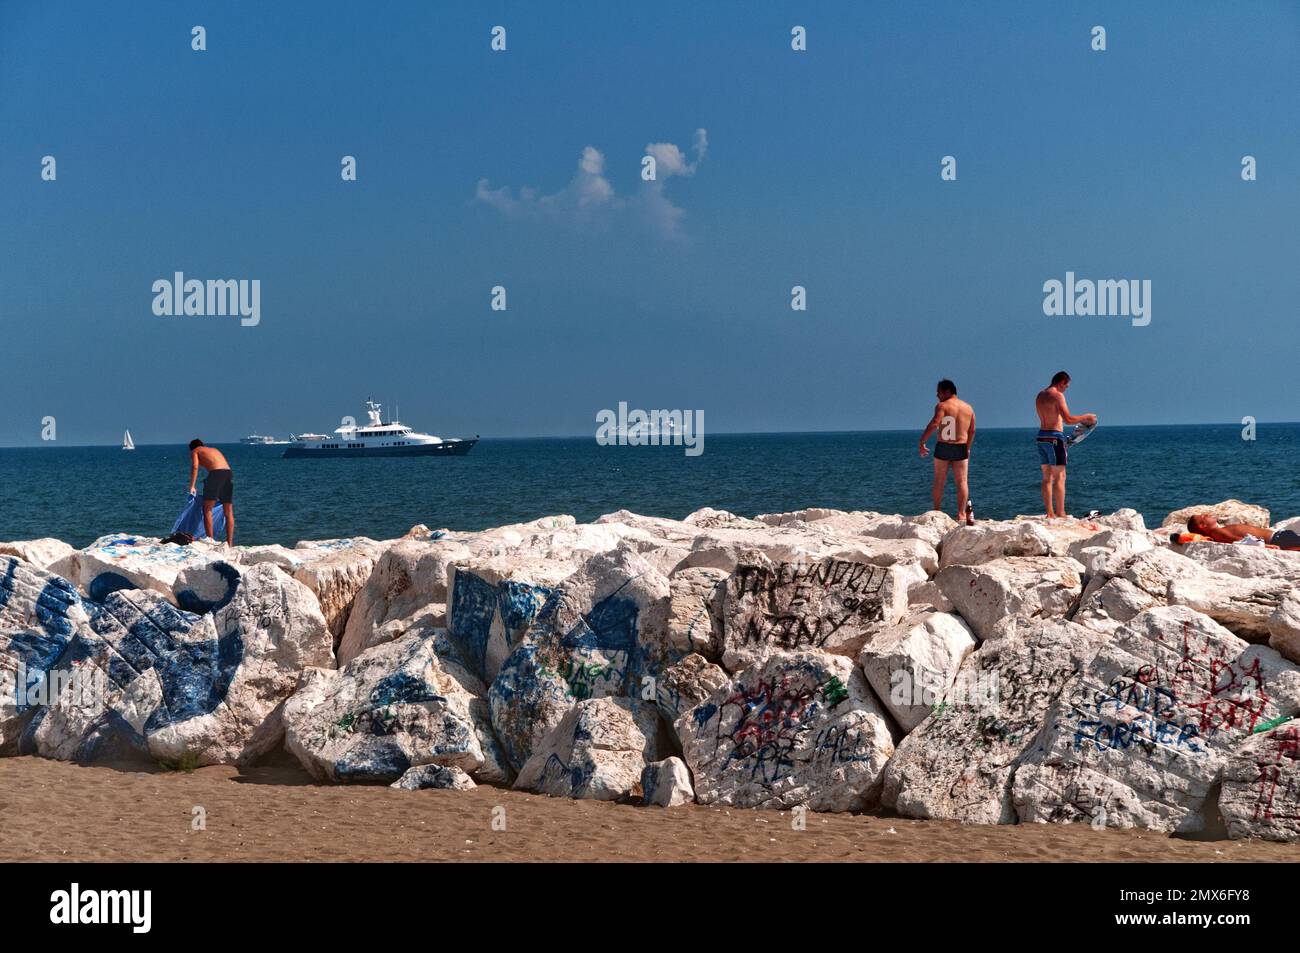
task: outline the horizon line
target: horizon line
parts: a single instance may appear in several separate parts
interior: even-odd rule
[[[916,433],[924,428],[882,428],[878,429],[846,430],[727,431],[719,431],[705,436],[722,437],[789,436]],[[1190,427],[1242,427],[1241,421],[1144,424],[1108,424],[1106,430]],[[0,446],[0,450],[35,449],[45,448],[84,449],[119,447],[116,442],[93,444],[60,444],[56,441],[43,441],[35,444]],[[575,434],[547,434],[488,437],[479,437],[479,441],[595,439],[593,433]],[[1028,424],[1021,426],[989,426],[976,430],[999,432],[1020,431],[1037,429]],[[179,442],[135,443],[135,447],[170,447],[187,446],[188,440]],[[241,437],[231,440],[218,440],[213,443],[241,446],[284,446],[288,444],[265,445],[240,443]],[[1300,421],[1257,421],[1255,425],[1299,425]]]

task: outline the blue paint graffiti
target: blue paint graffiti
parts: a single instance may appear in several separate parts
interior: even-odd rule
[[[138,584],[120,574],[113,572],[102,572],[92,579],[87,590],[91,599],[96,602],[102,602],[113,592],[123,590],[137,589],[141,588]]]
[[[448,636],[458,655],[476,676],[486,679],[486,654],[493,618],[499,613],[503,624],[508,649],[514,648],[552,595],[551,588],[510,580],[494,585],[469,571],[457,570],[449,616]]]
[[[211,588],[215,591],[201,594],[191,587],[176,592],[177,602],[181,609],[200,615],[221,609],[231,602],[238,590],[241,579],[239,572],[234,566],[224,562],[216,562],[205,568],[204,575],[214,572],[217,578]]]

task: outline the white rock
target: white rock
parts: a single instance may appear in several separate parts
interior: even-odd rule
[[[1046,556],[1052,554],[1054,539],[1044,526],[1035,522],[1008,522],[981,522],[973,526],[959,525],[944,536],[940,546],[940,568],[956,565],[975,565],[1009,556]]]
[[[730,677],[721,666],[714,664],[701,655],[693,652],[663,670],[655,680],[655,700],[668,723],[672,724],[685,712],[693,708],[730,683]]]
[[[238,547],[238,564],[246,566],[268,563],[277,566],[291,575],[298,567],[311,559],[315,555],[276,544]]]
[[[1167,531],[1182,530],[1191,516],[1203,513],[1213,515],[1220,524],[1237,523],[1245,523],[1265,527],[1270,525],[1270,512],[1265,508],[1237,500],[1231,499],[1215,504],[1202,504],[1185,507],[1169,513],[1162,522],[1161,528]]]
[[[154,538],[118,534],[101,537],[89,546],[59,563],[70,567],[76,576],[71,580],[94,601],[102,601],[110,592],[120,589],[143,589],[155,591],[170,599],[173,595],[173,584],[181,569],[200,567],[219,560],[225,561],[229,552],[220,544],[207,540],[198,540],[189,545],[161,544]]]
[[[1300,841],[1300,731],[1295,722],[1287,722],[1252,736],[1231,753],[1225,766],[1218,806],[1231,838],[1252,838],[1290,842]]]
[[[1170,605],[1184,605],[1204,613],[1243,639],[1253,642],[1266,642],[1269,637],[1269,621],[1286,597],[1296,590],[1291,580],[1268,578],[1247,579],[1215,572],[1206,572],[1194,577],[1176,579],[1170,582],[1166,598]]]
[[[626,546],[593,556],[569,576],[546,603],[494,679],[488,693],[493,726],[511,767],[521,769],[536,747],[577,701],[608,696],[641,696],[643,680],[656,678],[679,658],[667,636],[669,585],[667,578],[631,548]]]
[[[31,566],[40,569],[48,569],[61,560],[65,559],[75,552],[74,547],[57,539],[51,538],[6,542],[0,542],[0,556],[15,556]]]
[[[980,640],[991,638],[995,624],[1001,619],[1012,616],[1027,619],[1068,616],[1082,593],[1082,566],[1072,558],[1037,556],[1000,558],[974,565],[951,565],[939,572],[936,582]]]
[[[1210,571],[1250,579],[1262,577],[1270,577],[1290,580],[1293,584],[1300,585],[1300,553],[1269,548],[1265,546],[1228,544],[1212,542],[1194,542],[1178,547],[1181,554],[1195,561]]]
[[[1203,804],[1231,753],[1256,727],[1300,710],[1300,670],[1267,647],[1248,645],[1206,616],[1179,605],[1150,609],[1119,629],[1089,662],[1080,680],[1051,707],[1037,751],[1017,769],[1014,784],[1015,805],[1021,821],[1074,821],[1184,833],[1204,829]]]
[[[449,566],[458,561],[468,561],[473,555],[465,543],[455,539],[405,540],[395,543],[380,555],[366,582],[356,594],[337,652],[340,665],[346,664],[366,649],[383,640],[376,637],[377,630],[388,623],[409,618],[433,605],[445,606],[447,599],[447,578]]]
[[[1153,545],[1145,532],[1127,529],[1111,528],[1073,542],[1068,546],[1068,554],[1091,570],[1090,560],[1084,555],[1094,549],[1100,549],[1108,559],[1123,561],[1152,549]]]
[[[369,577],[379,554],[375,549],[368,547],[353,547],[333,552],[326,556],[302,564],[293,571],[293,576],[315,594],[332,636],[336,644],[341,640],[356,595]]]
[[[1146,610],[1166,603],[1122,577],[1094,579],[1085,591],[1072,621],[1101,632],[1110,633]]]
[[[722,528],[761,528],[764,524],[752,519],[741,517],[724,510],[719,510],[709,507],[705,507],[693,512],[684,518],[684,522],[705,529]]]
[[[503,662],[520,642],[542,606],[561,582],[574,572],[572,563],[547,558],[498,556],[450,565],[449,570],[447,621],[448,637],[460,657],[477,676],[487,682],[495,678]]]
[[[179,611],[152,591],[122,590],[111,593],[103,604],[91,606],[88,629],[67,647],[58,667],[77,674],[83,685],[71,684],[36,715],[24,740],[43,756],[86,763],[118,759],[131,752],[164,763],[247,764],[278,745],[283,735],[280,707],[294,691],[301,673],[309,667],[333,664],[330,636],[311,592],[272,565],[257,565],[237,573],[227,564],[216,564],[206,572],[230,588],[207,615]]]
[[[284,707],[285,746],[317,779],[341,782],[385,782],[397,781],[410,767],[427,764],[458,767],[472,776],[485,761],[469,708],[473,698],[445,669],[436,651],[434,638],[414,633],[367,650],[339,670],[315,669],[307,670],[298,689]]]
[[[868,681],[878,697],[906,733],[918,726],[947,694],[964,660],[976,648],[976,640],[968,625],[956,613],[925,611],[911,614],[897,625],[889,626],[874,634],[863,648],[858,660]]]
[[[470,790],[476,787],[475,782],[460,768],[453,766],[448,767],[436,764],[422,764],[410,768],[396,781],[391,784],[392,788],[406,790],[440,789],[449,790]]]
[[[723,666],[734,672],[758,662],[771,653],[815,649],[854,658],[871,633],[900,621],[907,612],[907,590],[914,577],[898,566],[883,567],[831,558],[805,563],[772,563],[760,552],[745,553],[728,580],[724,607]]]
[[[667,633],[670,644],[681,653],[697,652],[712,660],[720,659],[723,647],[723,614],[728,573],[719,569],[698,567],[678,570],[669,577],[670,595],[669,617],[667,621]]]
[[[568,711],[560,722],[536,747],[515,782],[515,787],[549,795],[583,799],[614,800],[640,793],[641,776],[647,762],[659,760],[667,750],[661,739],[661,728],[656,706],[633,699],[606,697],[581,701]]]
[[[1278,607],[1270,616],[1268,622],[1269,639],[1268,644],[1291,662],[1300,663],[1300,594],[1293,592],[1282,600]]]
[[[641,782],[644,804],[666,807],[671,807],[694,802],[695,797],[689,770],[682,758],[674,756],[647,765],[643,771]]]
[[[1018,764],[1031,752],[1053,700],[1076,679],[1105,636],[1060,619],[1029,621],[982,645],[965,660],[945,701],[903,740],[884,772],[883,803],[908,817],[953,819],[969,823],[1011,823],[1015,821],[1010,785]]]
[[[955,608],[953,604],[942,591],[934,580],[931,579],[923,583],[911,586],[908,591],[909,610],[928,607],[940,612],[952,612]]]
[[[39,705],[46,703],[51,688],[58,687],[47,678],[47,672],[57,669],[57,663],[74,637],[86,631],[89,617],[79,594],[69,581],[16,557],[0,555],[0,754],[13,754],[20,735]]]
[[[737,675],[734,682],[679,718],[675,727],[694,780],[696,797],[700,803],[781,809],[803,804],[813,811],[847,811],[872,806],[878,798],[881,772],[894,747],[887,719],[858,670],[848,658],[815,651],[777,654]]]

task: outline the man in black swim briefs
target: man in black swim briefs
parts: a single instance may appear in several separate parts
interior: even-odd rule
[[[228,461],[218,449],[206,446],[200,438],[189,442],[191,465],[189,493],[194,495],[199,468],[206,470],[202,505],[206,535],[211,539],[213,531],[212,510],[217,503],[222,506],[225,519],[227,545],[233,545],[234,527],[233,504],[233,475]]]
[[[972,406],[957,398],[957,387],[951,380],[945,379],[938,383],[936,393],[938,400],[933,417],[920,438],[919,455],[924,458],[929,452],[925,442],[937,431],[939,436],[934,449],[934,476],[932,486],[933,509],[941,511],[948,470],[952,470],[957,496],[957,519],[973,525],[973,515],[970,508],[967,478],[970,449],[975,435],[975,416]]]

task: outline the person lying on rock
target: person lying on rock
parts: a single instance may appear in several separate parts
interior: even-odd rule
[[[1300,550],[1300,534],[1290,530],[1273,531],[1265,527],[1260,527],[1245,523],[1232,523],[1225,525],[1220,525],[1215,517],[1209,514],[1197,514],[1190,517],[1187,522],[1188,531],[1206,537],[1211,540],[1224,543],[1235,543],[1249,536],[1259,538],[1263,543],[1275,546],[1284,550]]]
[[[206,470],[202,505],[205,531],[208,537],[212,539],[213,529],[212,509],[215,503],[220,502],[223,508],[226,527],[226,544],[233,547],[234,526],[233,507],[233,475],[229,463],[219,450],[206,446],[200,438],[190,441],[191,469],[189,493],[195,495],[197,476],[200,466]]]

